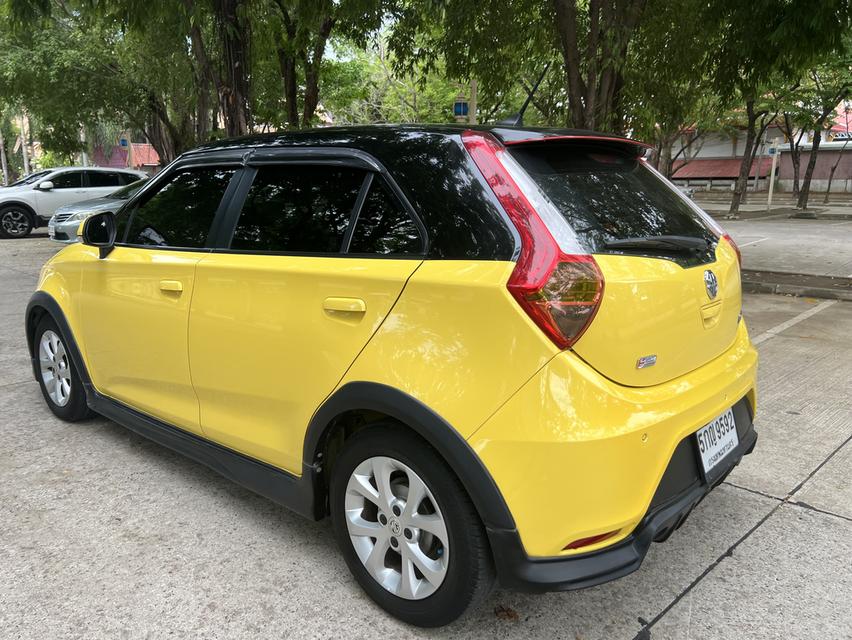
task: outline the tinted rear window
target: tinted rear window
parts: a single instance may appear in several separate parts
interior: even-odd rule
[[[519,162],[573,229],[584,249],[590,252],[604,252],[606,242],[619,239],[666,235],[678,235],[712,239],[713,236],[694,210],[674,190],[661,180],[637,158],[611,151],[586,147],[556,145],[548,148],[526,149],[512,149],[512,156]]]

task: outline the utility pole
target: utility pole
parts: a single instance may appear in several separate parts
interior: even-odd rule
[[[468,112],[468,120],[469,124],[477,124],[477,90],[478,88],[476,79],[472,79],[470,83],[470,94]]]
[[[89,161],[87,152],[86,147],[86,143],[85,128],[81,126],[80,133],[80,141],[82,146],[81,157],[83,167],[89,167]]]
[[[772,160],[770,176],[770,181],[768,186],[767,211],[770,211],[773,196],[775,175],[779,156],[779,150],[780,138],[775,136],[772,143]]]
[[[26,115],[22,114],[20,119],[21,131],[20,135],[21,137],[21,145],[24,175],[30,174],[30,165],[28,149],[28,137],[26,131]]]
[[[2,122],[0,122],[0,164],[2,164],[3,185],[6,186],[9,184],[9,174],[5,143],[2,131]]]

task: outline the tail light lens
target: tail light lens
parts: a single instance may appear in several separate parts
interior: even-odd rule
[[[724,234],[722,237],[732,246],[736,253],[740,270],[742,267],[742,257],[741,252],[738,246],[729,234]]]
[[[567,349],[577,341],[591,322],[600,304],[604,285],[603,275],[591,255],[569,255],[562,252],[553,236],[501,161],[501,157],[507,150],[489,133],[467,130],[462,135],[464,145],[521,236],[521,251],[515,268],[508,282],[509,291],[529,316],[560,349]]]

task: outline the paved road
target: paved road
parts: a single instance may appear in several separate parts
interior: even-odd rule
[[[758,448],[665,544],[654,546],[640,571],[618,582],[580,592],[532,596],[496,591],[482,608],[448,628],[429,632],[406,627],[385,616],[360,593],[338,555],[327,523],[309,523],[194,464],[101,418],[72,426],[56,420],[45,407],[29,371],[22,327],[22,311],[34,286],[40,263],[55,250],[45,238],[0,242],[0,638],[151,638],[174,637],[235,638],[531,638],[604,639],[719,638],[852,639],[852,316],[852,303],[767,296],[747,296],[744,311],[761,354]]]
[[[729,232],[741,248],[744,268],[751,269],[852,278],[852,220],[824,220],[790,219],[786,213],[776,217],[740,220],[719,220],[720,224]]]

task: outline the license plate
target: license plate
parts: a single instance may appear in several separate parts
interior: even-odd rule
[[[700,429],[696,434],[701,458],[705,474],[709,472],[737,447],[739,442],[734,418],[733,409],[728,410]]]

